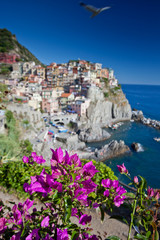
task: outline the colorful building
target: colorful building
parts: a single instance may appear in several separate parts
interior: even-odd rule
[[[17,62],[17,60],[21,57],[17,54],[12,54],[4,53],[0,53],[0,63],[12,64]]]

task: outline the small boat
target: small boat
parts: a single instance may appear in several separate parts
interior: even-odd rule
[[[160,142],[160,138],[154,137],[156,138],[153,138],[155,141]]]
[[[115,124],[113,126],[112,124],[112,129],[115,130],[119,127],[117,126],[119,125]]]

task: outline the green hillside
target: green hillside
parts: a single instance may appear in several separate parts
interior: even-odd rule
[[[17,41],[16,36],[6,29],[0,29],[0,54],[1,52],[6,53],[16,53],[20,55],[21,61],[33,61],[37,64],[42,64],[28,49],[23,46]]]

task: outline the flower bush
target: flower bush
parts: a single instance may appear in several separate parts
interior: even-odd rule
[[[52,155],[50,169],[42,166],[45,160],[42,156],[38,156],[35,152],[31,152],[31,156],[24,156],[21,163],[24,169],[28,171],[26,178],[22,173],[20,184],[23,184],[23,188],[30,198],[27,198],[25,202],[16,204],[11,209],[5,206],[0,201],[0,239],[21,240],[25,239],[28,240],[34,239],[51,240],[95,240],[99,239],[96,235],[92,235],[92,230],[89,226],[93,218],[85,212],[86,208],[99,208],[101,213],[101,220],[104,220],[104,211],[107,209],[112,210],[113,207],[120,207],[125,201],[131,209],[131,218],[129,225],[128,240],[131,239],[131,231],[133,227],[136,229],[135,239],[154,240],[159,240],[158,230],[159,222],[158,215],[159,201],[159,191],[156,191],[151,188],[147,188],[147,184],[145,178],[135,176],[133,180],[131,180],[129,173],[124,164],[117,166],[120,172],[128,177],[132,182],[128,185],[133,185],[134,188],[128,187],[136,193],[127,192],[122,186],[123,184],[117,180],[112,172],[109,173],[110,177],[105,178],[108,168],[102,164],[91,161],[81,161],[76,154],[69,156],[68,152],[63,153],[62,148],[56,150],[51,149]],[[33,206],[35,197],[40,199],[44,206],[39,210]],[[15,167],[10,170],[8,164],[1,166],[0,177],[6,172],[6,165],[11,172],[17,165],[12,165]],[[119,238],[115,236],[111,236],[107,239],[114,239],[118,240]],[[77,218],[78,224],[74,223],[73,218]],[[18,180],[18,172],[15,176]],[[29,180],[29,171],[31,171],[30,176]],[[10,187],[12,185],[10,180]],[[124,220],[124,216],[121,218]]]
[[[31,177],[30,183],[26,182],[23,187],[24,187],[25,191],[34,197],[39,197],[44,205],[39,211],[35,208],[30,210],[33,205],[34,200],[27,199],[24,203],[15,204],[12,209],[7,209],[10,210],[6,213],[6,207],[1,204],[0,214],[0,233],[4,239],[18,240],[19,239],[51,239],[65,240],[70,239],[98,239],[96,236],[91,234],[91,229],[87,226],[91,221],[91,216],[88,216],[85,211],[86,207],[100,208],[102,215],[102,220],[104,215],[104,211],[102,206],[109,206],[111,209],[114,205],[118,207],[122,204],[125,198],[124,194],[127,190],[120,186],[118,180],[104,179],[98,185],[93,179],[98,171],[91,160],[83,165],[76,153],[70,157],[67,151],[66,151],[64,156],[62,149],[60,148],[56,150],[52,149],[51,170],[49,173],[43,168],[40,174]],[[45,162],[42,156],[37,156],[37,153],[32,153],[30,157],[24,156],[23,159],[23,165],[30,165],[34,168],[37,164],[41,164]],[[78,219],[78,224],[76,224],[71,221],[71,217],[74,217]]]

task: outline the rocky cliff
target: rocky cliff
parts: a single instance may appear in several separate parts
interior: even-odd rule
[[[109,124],[120,121],[130,120],[132,115],[131,107],[129,103],[121,89],[119,89],[113,94],[106,98],[105,99],[104,94],[102,90],[97,87],[92,86],[89,90],[88,92],[88,96],[91,100],[90,106],[87,110],[86,118],[85,121],[88,127],[95,125],[99,125],[100,127],[104,127]]]
[[[87,110],[86,115],[85,117],[81,118],[79,123],[78,124],[79,134],[79,138],[81,141],[88,142],[102,141],[110,137],[109,133],[107,133],[107,131],[102,130],[102,128],[107,126],[116,122],[130,120],[132,115],[131,107],[129,103],[121,89],[119,88],[112,89],[108,90],[108,95],[109,96],[105,97],[104,91],[97,87],[93,86],[88,90],[88,98],[91,99],[90,105]]]

